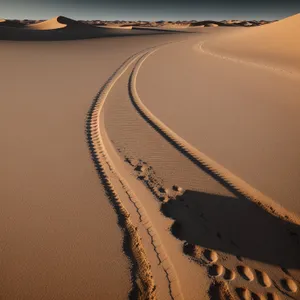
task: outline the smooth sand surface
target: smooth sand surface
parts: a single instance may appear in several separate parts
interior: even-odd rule
[[[1,42],[0,55],[3,79],[0,91],[2,169],[0,173],[3,187],[1,191],[0,234],[1,247],[0,294],[4,299],[124,299],[128,297],[140,299],[298,299],[300,274],[299,245],[299,167],[299,80],[282,72],[244,62],[242,50],[239,60],[226,57],[227,52],[213,47],[222,37],[235,36],[247,29],[240,28],[200,28],[194,34],[154,34],[145,36],[105,38],[81,41],[37,42]],[[11,68],[12,62],[19,69]]]
[[[1,252],[0,293],[3,299],[125,299],[131,287],[130,281],[129,262],[123,253],[122,234],[117,224],[117,217],[105,194],[91,160],[85,137],[85,118],[93,99],[100,88],[122,61],[135,52],[164,41],[164,36],[152,37],[135,37],[127,40],[123,38],[68,42],[49,43],[33,42],[1,42],[1,120],[1,203],[0,222]]]
[[[295,15],[273,23],[258,27],[248,29],[246,28],[234,34],[225,35],[206,45],[207,48],[225,55],[242,58],[249,61],[253,61],[262,64],[269,65],[290,71],[300,73],[300,42],[299,38],[300,18],[300,14]]]

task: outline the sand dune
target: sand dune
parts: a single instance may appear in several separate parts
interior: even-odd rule
[[[109,25],[105,26],[95,26],[61,16],[59,16],[49,20],[25,25],[19,22],[15,23],[10,21],[5,20],[0,24],[0,40],[20,40],[25,41],[29,40],[40,41],[70,40],[85,39],[105,37],[110,37],[133,35],[151,35],[164,34],[163,30],[159,31],[147,30],[138,28],[131,32],[132,26],[113,26]],[[1,26],[2,23],[7,25]],[[16,25],[8,25],[10,24],[18,24]]]
[[[230,56],[243,57],[249,60],[281,67],[289,69],[295,72],[300,72],[300,42],[299,38],[300,34],[300,13],[276,22],[258,27],[252,28],[221,37],[207,45],[207,47],[220,53]]]
[[[159,21],[155,22],[143,21],[132,22],[118,21],[106,21],[106,22],[94,20],[90,21],[78,21],[62,16],[58,16],[51,19],[42,21],[34,20],[10,20],[0,19],[0,40],[27,40],[44,41],[84,39],[108,36],[114,36],[156,34],[165,32],[169,33],[173,30],[175,32],[198,32],[203,27],[225,27],[230,25],[237,26],[257,26],[261,24],[259,21],[242,21],[232,24],[224,21],[220,22],[207,20],[198,22],[182,21],[173,22],[169,21]],[[134,28],[134,32],[130,31]]]
[[[20,21],[8,20],[4,19],[0,19],[0,28],[2,27],[6,28],[4,27],[19,28],[24,28],[24,23],[23,25]]]
[[[63,16],[59,16],[54,18],[53,18],[39,23],[26,25],[28,26],[25,27],[32,30],[52,30],[66,28],[71,29],[69,28],[75,29],[79,29],[79,28],[88,30],[88,29],[93,27],[90,25],[84,24],[78,21],[73,20],[65,17]]]
[[[100,25],[96,27],[103,28],[107,28],[118,29],[131,30],[132,28],[132,26],[123,25],[116,24],[114,25]]]

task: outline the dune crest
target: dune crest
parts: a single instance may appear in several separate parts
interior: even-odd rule
[[[300,13],[281,20],[261,26],[243,30],[218,38],[207,45],[210,50],[216,50],[230,56],[244,57],[250,60],[256,61],[263,64],[279,66],[284,69],[290,70],[292,73],[300,71],[300,42],[299,38],[300,32]]]
[[[40,30],[52,30],[59,29],[76,26],[76,27],[81,26],[85,27],[89,25],[82,24],[81,22],[62,16],[58,16],[51,19],[34,24],[30,24],[25,27],[29,29]]]

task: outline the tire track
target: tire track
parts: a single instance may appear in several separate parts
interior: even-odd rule
[[[101,181],[110,200],[118,216],[119,226],[124,230],[124,251],[131,260],[133,265],[131,271],[132,280],[134,285],[129,297],[133,299],[156,299],[154,282],[151,272],[151,267],[147,259],[136,227],[132,223],[130,219],[130,215],[122,203],[109,177],[108,171],[116,175],[124,190],[135,207],[141,222],[149,235],[160,265],[161,265],[168,281],[170,299],[182,299],[179,283],[173,270],[173,267],[165,253],[165,251],[142,206],[134,194],[130,189],[125,179],[118,172],[109,156],[105,146],[105,142],[101,130],[100,122],[103,111],[102,109],[109,92],[117,81],[125,72],[139,57],[151,52],[168,43],[162,45],[148,48],[137,53],[128,58],[111,76],[97,94],[94,99],[87,116],[86,125],[86,136],[92,159]]]
[[[154,283],[152,278],[150,265],[147,261],[144,250],[141,245],[141,241],[136,229],[129,218],[129,214],[120,200],[110,180],[106,171],[107,159],[101,135],[100,136],[99,120],[101,109],[104,101],[115,82],[137,58],[141,52],[130,57],[115,71],[95,97],[88,113],[86,123],[86,136],[92,159],[106,193],[112,204],[117,214],[119,226],[122,228],[124,235],[123,247],[126,254],[132,263],[131,273],[133,285],[129,298],[138,298],[155,299],[154,287]]]
[[[221,184],[239,198],[245,198],[255,203],[264,209],[269,213],[277,217],[299,225],[300,223],[296,215],[290,212],[267,196],[257,190],[222,166],[194,147],[174,132],[154,115],[151,112],[143,103],[137,92],[136,84],[138,73],[144,61],[158,49],[141,56],[134,67],[130,76],[129,89],[129,93],[132,103],[136,109],[148,124],[151,126],[163,137],[180,152],[188,158],[192,162]]]

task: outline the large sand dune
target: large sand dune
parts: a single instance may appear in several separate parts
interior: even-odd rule
[[[236,34],[225,35],[206,45],[207,49],[221,53],[225,55],[236,57],[241,57],[250,61],[255,61],[262,64],[268,64],[295,72],[300,72],[300,38],[300,14],[295,15],[273,23],[258,27],[243,30],[235,33]]]
[[[26,28],[34,30],[51,30],[65,28],[79,29],[79,28],[88,30],[92,27],[91,25],[87,25],[80,22],[62,16],[58,16],[58,17],[53,18],[39,23],[27,25]]]
[[[274,61],[262,50],[263,34],[273,40],[273,32],[284,34],[284,28],[292,28],[299,19],[295,17],[258,28],[199,28],[197,33],[150,33],[146,30],[120,30],[126,35],[144,35],[109,38],[119,29],[95,28],[64,17],[59,17],[33,25],[27,25],[26,29],[8,28],[20,34],[34,34],[34,40],[96,37],[93,32],[102,32],[101,39],[49,43],[0,41],[0,59],[3,77],[0,90],[1,178],[0,201],[0,297],[6,300],[63,299],[168,299],[172,300],[225,299],[300,299],[300,253],[299,156],[300,148],[299,135],[299,79],[277,71],[275,62],[285,66],[297,56],[297,50],[286,47],[286,57],[280,48],[273,48]],[[243,35],[252,36],[251,52],[262,60],[253,65],[246,60],[246,47],[229,46],[226,41],[243,39]],[[298,44],[286,40],[286,44],[300,48]],[[258,64],[268,64],[268,69]]]

